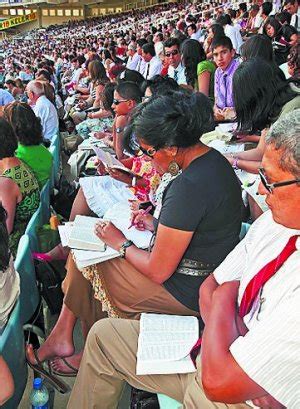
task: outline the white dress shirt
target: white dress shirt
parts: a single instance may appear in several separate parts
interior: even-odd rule
[[[170,66],[169,65],[168,71],[168,75],[169,77],[174,79],[175,75],[175,70],[177,73],[177,82],[179,85],[183,84],[187,84],[187,82],[185,74],[185,67],[184,67],[181,62],[177,67],[176,70],[174,67]]]
[[[137,70],[137,67],[139,63],[142,58],[137,52],[131,57],[129,57],[126,66],[126,68],[132,70]]]
[[[158,75],[161,73],[162,67],[162,62],[158,57],[154,56],[150,61],[146,63],[146,66],[144,74],[144,78],[147,80],[152,78],[156,75]]]
[[[242,46],[243,42],[240,32],[239,28],[231,25],[227,24],[224,28],[225,35],[230,38],[234,49],[235,49],[236,53],[238,53],[239,55],[241,44]]]
[[[298,10],[297,13],[293,14],[291,18],[291,22],[290,24],[298,30],[299,33],[300,21],[300,9],[298,6]]]
[[[300,402],[300,279],[299,269],[300,263],[300,237],[296,244],[297,249],[285,262],[279,270],[266,282],[248,314],[242,319],[249,330],[245,336],[240,336],[230,345],[230,350],[235,360],[248,376],[281,403],[289,409],[298,409]],[[240,303],[246,287],[253,277],[268,263],[280,254],[291,236],[300,235],[300,230],[290,229],[276,223],[273,219],[271,211],[267,211],[252,225],[247,235],[236,247],[213,273],[216,280],[219,284],[234,280],[240,281],[238,304]]]
[[[56,107],[43,95],[38,98],[34,107],[32,107],[37,117],[41,118],[41,122],[43,130],[43,135],[44,139],[51,140],[56,134],[58,130],[59,123],[58,122],[58,117]]]

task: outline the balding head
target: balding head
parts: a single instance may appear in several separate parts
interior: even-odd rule
[[[37,80],[32,80],[34,81],[30,81],[27,85],[26,90],[33,93],[36,97],[39,97],[45,93],[44,90],[44,86],[42,82]]]

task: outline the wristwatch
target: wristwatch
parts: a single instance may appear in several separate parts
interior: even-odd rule
[[[124,242],[121,246],[119,250],[120,256],[121,258],[125,258],[126,250],[129,247],[134,244],[131,240],[128,240]]]

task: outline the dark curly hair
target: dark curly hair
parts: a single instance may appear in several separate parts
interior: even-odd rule
[[[31,107],[26,103],[15,101],[6,106],[4,109],[4,117],[11,125],[19,141],[22,145],[27,146],[37,145],[41,144],[43,140],[42,131],[42,127],[40,119],[35,114]]]
[[[11,125],[6,119],[2,118],[0,118],[0,160],[4,158],[13,157],[18,146],[18,143],[17,138]]]

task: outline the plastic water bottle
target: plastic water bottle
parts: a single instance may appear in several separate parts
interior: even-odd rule
[[[45,385],[43,385],[43,380],[40,378],[35,378],[33,382],[33,388],[31,392],[30,397],[31,408],[34,409],[49,409],[49,404],[48,406],[49,398],[49,394],[47,389]]]

